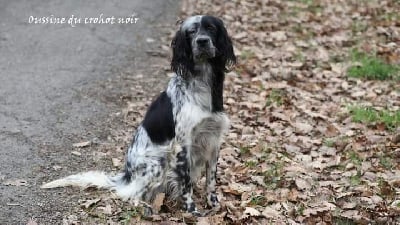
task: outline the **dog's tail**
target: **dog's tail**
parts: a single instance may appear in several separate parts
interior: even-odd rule
[[[75,186],[83,188],[93,187],[97,188],[110,190],[115,191],[118,196],[124,200],[133,199],[137,199],[138,194],[139,194],[137,189],[140,188],[137,182],[127,182],[124,178],[125,173],[121,173],[114,176],[110,175],[100,171],[88,171],[90,172],[85,172],[68,176],[64,178],[58,179],[42,185],[41,187],[46,189],[71,186]]]
[[[76,186],[84,188],[93,187],[108,189],[114,189],[122,176],[118,175],[113,177],[108,175],[103,172],[99,171],[90,171],[88,172],[80,173],[63,178],[52,181],[41,186],[41,188],[53,188],[71,186]]]
[[[143,174],[131,180],[131,179],[127,177],[132,175],[125,172],[118,174],[114,176],[105,174],[104,172],[98,171],[93,171],[85,172],[73,175],[63,178],[52,181],[44,184],[40,187],[46,189],[70,186],[75,186],[83,188],[93,187],[107,190],[114,191],[118,197],[125,201],[130,200],[136,201],[137,200],[145,200],[152,199],[156,193],[154,192],[158,190],[156,187],[159,187],[160,181],[155,182],[155,178],[158,177],[153,173],[159,173],[157,169],[153,169],[153,171]]]

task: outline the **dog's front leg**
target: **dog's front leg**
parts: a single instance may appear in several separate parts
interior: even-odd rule
[[[210,160],[206,163],[206,175],[207,195],[207,202],[209,206],[213,208],[217,208],[219,207],[219,203],[218,198],[216,192],[216,178],[217,164],[219,152],[219,146],[215,146]]]
[[[213,208],[218,208],[219,204],[216,192],[216,181],[217,163],[219,155],[219,151],[221,143],[221,138],[222,132],[227,126],[225,121],[228,120],[224,117],[210,117],[201,121],[196,127],[193,132],[194,138],[193,144],[194,143],[193,147],[198,147],[192,149],[194,154],[198,155],[198,157],[204,162],[205,160],[206,174],[207,204]]]
[[[198,212],[192,197],[193,193],[193,182],[191,179],[190,172],[190,162],[191,164],[189,152],[187,148],[188,147],[183,147],[181,151],[177,154],[177,162],[175,170],[176,175],[181,188],[182,188],[182,200],[183,200],[186,211],[191,213],[195,215],[200,215],[200,213]]]

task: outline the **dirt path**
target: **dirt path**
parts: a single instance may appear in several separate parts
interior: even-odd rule
[[[0,192],[0,224],[25,224],[31,217],[40,224],[58,224],[71,207],[78,204],[79,194],[74,190],[43,191],[38,188],[44,182],[56,177],[91,168],[109,168],[111,161],[107,154],[123,155],[126,141],[115,138],[118,134],[130,132],[134,129],[121,121],[128,116],[133,119],[140,115],[121,112],[129,100],[147,100],[152,98],[163,85],[166,78],[164,69],[168,55],[157,56],[161,37],[167,37],[166,32],[176,20],[179,6],[179,1],[96,1],[96,3],[82,3],[74,1],[34,1],[2,1],[0,11]],[[40,17],[69,17],[73,14],[77,17],[98,17],[102,12],[104,16],[130,17],[134,12],[139,19],[136,24],[83,24],[83,20],[74,27],[66,24],[28,24],[29,16]],[[90,140],[90,145],[84,148],[74,148],[72,144]],[[148,86],[157,79],[157,85],[150,87],[156,91],[147,93],[144,84]],[[121,146],[116,152],[116,142]]]

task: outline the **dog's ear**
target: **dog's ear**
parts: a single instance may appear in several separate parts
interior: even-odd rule
[[[218,28],[217,43],[218,55],[221,59],[225,70],[227,70],[233,66],[236,62],[236,57],[234,53],[232,42],[231,38],[229,37],[226,29],[222,21],[223,20],[219,20]]]
[[[185,31],[181,30],[177,31],[175,36],[172,41],[171,45],[173,52],[172,60],[171,63],[171,67],[172,71],[173,71],[179,75],[184,76],[189,72],[193,72],[194,64],[192,54],[191,46],[189,40],[186,35]]]

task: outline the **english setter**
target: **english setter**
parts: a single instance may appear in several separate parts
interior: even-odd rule
[[[197,15],[186,19],[181,25],[172,42],[173,55],[171,65],[175,75],[169,82],[168,86],[150,106],[143,121],[138,128],[133,140],[127,152],[124,172],[114,176],[110,176],[98,171],[87,172],[69,176],[43,185],[42,188],[52,188],[71,185],[84,187],[93,186],[115,191],[118,196],[125,200],[151,202],[157,194],[163,192],[171,199],[175,200],[182,199],[187,212],[199,215],[192,197],[194,184],[199,178],[205,167],[207,191],[207,202],[210,207],[217,207],[219,204],[216,193],[216,173],[219,150],[223,135],[228,131],[229,121],[223,109],[223,85],[225,73],[236,61],[231,40],[221,19],[211,16]]]

